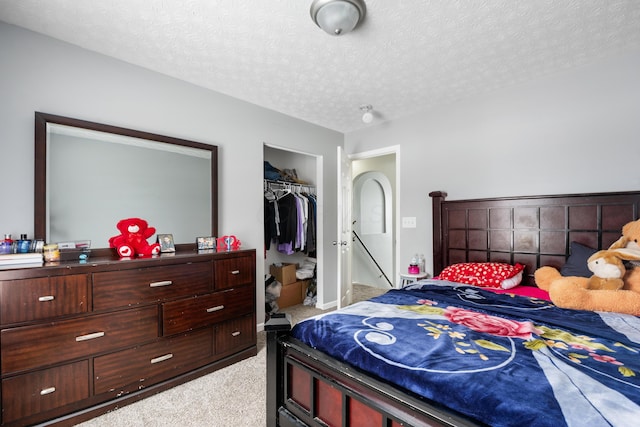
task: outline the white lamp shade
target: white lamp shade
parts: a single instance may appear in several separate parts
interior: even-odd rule
[[[312,16],[317,25],[326,32],[331,35],[338,35],[345,34],[353,30],[362,18],[361,13],[365,11],[360,9],[351,1],[343,0],[335,0],[333,1],[316,1],[312,7]]]

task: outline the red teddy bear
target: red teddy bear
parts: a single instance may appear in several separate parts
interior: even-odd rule
[[[156,230],[154,227],[149,227],[147,221],[139,218],[129,218],[118,221],[117,228],[122,234],[109,238],[109,247],[116,248],[117,252],[120,257],[129,257],[140,256],[145,257],[160,254],[160,244],[156,243],[150,245],[147,241],[148,238],[155,234]]]

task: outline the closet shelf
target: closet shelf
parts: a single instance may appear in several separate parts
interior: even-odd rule
[[[264,179],[264,190],[288,189],[297,190],[303,190],[307,189],[309,193],[310,192],[315,192],[315,185],[310,184],[294,183],[296,182],[283,181]]]

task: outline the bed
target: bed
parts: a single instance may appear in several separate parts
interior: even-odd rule
[[[535,285],[532,273],[545,264],[570,271],[586,261],[579,248],[604,249],[620,237],[622,225],[639,217],[640,192],[514,197],[466,200],[446,200],[446,192],[430,192],[433,215],[433,274],[447,280],[429,279],[297,324],[292,330],[287,316],[273,317],[264,325],[267,332],[267,426],[494,426],[631,425],[640,415],[640,318],[620,314],[567,310],[555,307]],[[519,275],[519,285],[509,289],[500,289],[506,281],[498,280],[498,289],[450,280],[459,266],[511,266]]]

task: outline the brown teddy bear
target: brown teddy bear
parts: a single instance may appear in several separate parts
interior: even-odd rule
[[[596,311],[618,312],[640,316],[640,267],[636,266],[626,271],[620,260],[640,261],[640,219],[627,223],[622,230],[622,237],[612,244],[608,250],[598,252],[590,257],[588,263],[589,269],[595,274],[591,278],[571,276],[564,278],[556,268],[546,266],[539,268],[534,274],[535,281],[538,287],[549,292],[551,300],[556,306],[565,308]],[[622,288],[618,279],[622,277]]]
[[[631,251],[637,255],[640,251],[640,219],[630,222],[624,225],[622,229],[622,236],[615,242],[611,245],[609,249],[627,249]]]

